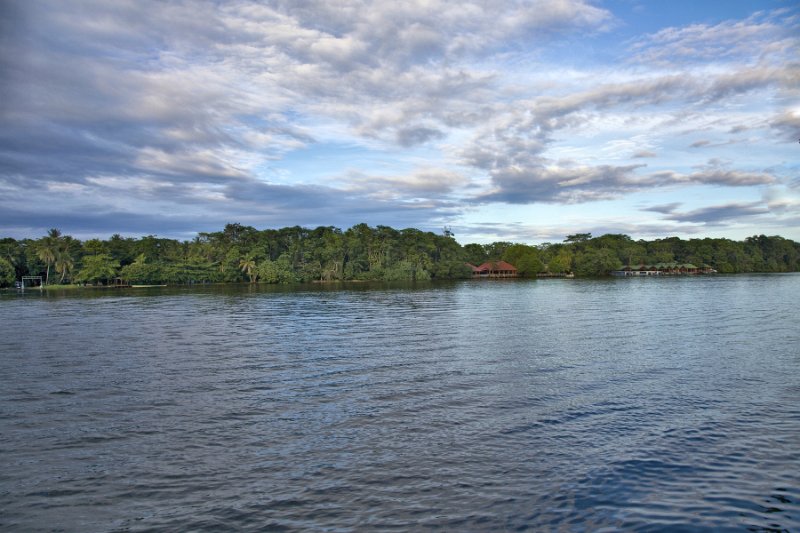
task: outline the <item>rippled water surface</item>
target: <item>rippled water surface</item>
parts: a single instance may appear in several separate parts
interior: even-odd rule
[[[399,286],[272,288],[147,289],[80,291],[62,295],[0,293],[0,529],[8,531],[275,530],[600,530],[800,530],[800,275],[594,280],[468,282]]]

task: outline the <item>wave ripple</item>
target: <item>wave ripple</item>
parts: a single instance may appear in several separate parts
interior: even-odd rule
[[[1,296],[0,323],[7,326],[0,340],[0,406],[0,529],[33,531],[264,530],[567,530],[800,530],[800,355],[795,303],[800,299],[800,275],[595,281],[562,280],[295,289],[252,288],[164,289],[91,297]]]

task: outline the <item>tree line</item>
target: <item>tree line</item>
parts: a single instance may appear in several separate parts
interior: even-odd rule
[[[0,286],[11,286],[24,275],[42,276],[44,284],[107,284],[118,278],[134,284],[177,284],[235,282],[291,283],[296,282],[362,280],[417,280],[469,278],[472,270],[465,263],[478,265],[487,261],[504,260],[516,266],[523,277],[535,277],[540,274],[573,273],[578,276],[601,276],[626,265],[678,262],[712,267],[721,273],[758,272],[791,272],[800,270],[800,244],[779,236],[753,236],[741,241],[720,238],[635,240],[625,234],[611,234],[595,237],[588,233],[569,235],[563,242],[534,245],[506,242],[460,245],[448,229],[441,234],[411,229],[396,230],[390,227],[359,224],[344,231],[331,226],[310,229],[297,226],[262,230],[239,224],[227,224],[222,231],[198,234],[192,241],[182,241],[149,235],[141,238],[127,238],[116,234],[107,240],[93,239],[81,241],[53,229],[39,239],[0,238]]]

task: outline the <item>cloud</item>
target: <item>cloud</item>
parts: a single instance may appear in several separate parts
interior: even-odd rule
[[[570,134],[581,135],[587,128],[604,127],[594,116],[598,113],[622,115],[629,122],[652,106],[662,106],[676,109],[674,115],[654,124],[677,134],[675,126],[688,123],[686,116],[696,103],[712,99],[723,99],[735,89],[724,90],[720,88],[733,74],[703,79],[689,75],[658,74],[654,76],[638,76],[632,80],[603,84],[557,97],[543,96],[517,102],[512,106],[495,110],[490,118],[458,152],[462,164],[486,171],[491,178],[490,190],[479,195],[475,200],[482,202],[534,203],[539,202],[573,203],[612,198],[632,192],[663,186],[706,184],[725,186],[755,186],[773,183],[776,178],[769,173],[717,168],[691,172],[668,170],[646,173],[641,165],[615,163],[599,164],[588,161],[596,156],[567,164],[548,156],[548,152],[560,136],[560,143],[570,142],[564,138]],[[618,139],[607,143],[594,154],[602,152],[608,157],[620,159],[622,153],[613,146],[629,146],[632,141]],[[691,143],[690,148],[713,146],[721,147],[736,141],[707,138]],[[649,150],[638,150],[630,159],[658,157],[656,153]],[[721,134],[723,123],[704,125],[709,134]],[[759,76],[760,83],[771,84],[769,76]],[[751,84],[743,83],[739,90],[755,87]],[[645,131],[648,137],[655,135],[655,131]]]
[[[774,129],[778,131],[783,139],[792,142],[796,142],[800,141],[800,110],[789,110],[787,109],[773,117],[770,121],[770,126]]]
[[[419,144],[423,144],[429,141],[443,138],[444,134],[437,129],[425,127],[418,127],[414,128],[403,128],[397,131],[397,138],[398,142],[401,146],[408,147]]]
[[[797,73],[800,63],[795,60],[787,60],[787,62],[778,66],[760,65],[753,67],[737,68],[735,71],[719,75],[713,78],[705,91],[704,100],[708,102],[746,93],[765,87],[776,87],[788,93],[797,93],[797,88],[800,81],[800,74]],[[800,54],[800,46],[796,49]]]
[[[701,224],[707,226],[720,226],[750,222],[758,227],[774,227],[794,223],[800,216],[800,195],[793,194],[787,187],[778,186],[767,189],[762,200],[749,202],[730,202],[700,208],[688,211],[679,211],[680,203],[674,203],[649,207],[644,210],[665,214],[665,220],[691,224]]]
[[[764,200],[772,212],[783,215],[791,215],[800,216],[800,180],[790,185],[780,185],[767,188],[764,193]]]
[[[652,206],[644,209],[647,211],[650,211],[665,214],[669,214],[673,213],[676,209],[682,205],[680,202],[674,202],[674,203]]]
[[[632,172],[642,165],[614,166],[604,165],[593,167],[566,165],[567,166],[535,166],[527,168],[512,166],[494,170],[492,174],[492,182],[495,188],[489,192],[480,195],[474,200],[481,203],[488,202],[502,202],[514,204],[540,203],[581,203],[593,200],[608,199],[631,187],[635,187],[637,180]]]
[[[648,177],[648,181],[654,185],[664,186],[669,185],[696,185],[700,184],[733,187],[739,187],[774,184],[778,179],[767,173],[728,169],[712,167],[707,167],[688,174],[671,171],[662,171],[651,173]]]
[[[667,219],[676,221],[707,224],[711,225],[718,224],[732,220],[740,221],[746,218],[768,214],[770,210],[758,202],[753,202],[749,203],[732,203],[702,208],[687,212],[681,213],[674,211],[668,214]]]
[[[349,192],[367,196],[372,199],[392,199],[397,200],[419,198],[444,198],[457,189],[466,185],[470,182],[466,177],[458,173],[434,168],[419,168],[408,174],[384,176],[353,172],[344,179],[344,189]]]
[[[189,238],[201,231],[218,231],[220,226],[201,215],[172,215],[135,213],[115,210],[99,211],[92,209],[61,210],[50,212],[33,211],[4,206],[0,215],[0,225],[4,228],[7,235],[23,238],[41,234],[47,231],[47,227],[70,228],[69,233],[76,238],[91,238],[99,235],[108,236],[113,233],[136,236],[155,234],[166,236],[174,236],[178,235]],[[104,229],[98,232],[98,227]]]
[[[633,192],[667,186],[708,185],[739,187],[774,184],[778,179],[767,173],[751,172],[707,166],[691,173],[681,173],[673,171],[640,172],[646,165],[612,166],[608,165],[586,166],[561,162],[557,164],[541,164],[528,167],[512,166],[491,170],[493,188],[489,191],[476,196],[473,201],[478,203],[499,202],[514,204],[541,203],[560,203],[569,204],[611,199]]]
[[[749,60],[769,59],[773,61],[780,57],[795,57],[798,44],[796,37],[798,25],[796,20],[792,21],[782,9],[769,12],[758,12],[744,20],[728,20],[712,25],[699,23],[681,27],[669,27],[634,42],[632,48],[636,62],[648,64],[673,65],[688,61]]]
[[[500,0],[492,4],[441,0],[401,2],[290,0],[219,2],[121,2],[9,2],[0,21],[4,40],[0,58],[0,205],[28,223],[51,216],[81,226],[115,227],[114,214],[128,227],[170,227],[183,232],[176,220],[221,224],[233,220],[278,224],[381,221],[423,225],[490,203],[587,203],[651,189],[706,184],[721,188],[774,186],[787,165],[760,172],[761,163],[696,166],[703,151],[689,149],[683,130],[724,156],[724,136],[751,128],[753,152],[771,150],[773,141],[758,136],[770,127],[784,139],[800,138],[796,108],[798,81],[796,19],[776,13],[761,13],[740,21],[669,28],[634,41],[622,66],[562,54],[567,44],[594,39],[620,22],[608,9],[587,0]],[[332,145],[356,147],[354,160],[308,170],[296,161]],[[69,216],[73,212],[98,212],[97,218]],[[36,205],[27,196],[32,189],[40,194]],[[645,158],[656,170],[640,165]]]
[[[201,2],[196,4],[112,4],[89,1],[68,10],[57,1],[34,4],[18,9],[19,37],[2,57],[4,71],[12,74],[4,86],[11,94],[4,112],[14,110],[9,125],[23,144],[47,121],[53,135],[102,139],[115,145],[96,160],[117,156],[111,165],[141,167],[165,161],[173,174],[214,171],[220,165],[247,172],[262,162],[313,140],[309,135],[292,133],[293,113],[304,108],[348,122],[359,135],[383,138],[407,147],[443,138],[442,128],[480,119],[479,104],[491,78],[447,63],[487,53],[511,41],[538,41],[551,32],[599,26],[610,19],[610,13],[580,0],[521,5],[509,0],[493,6],[491,16],[480,3],[435,2],[403,5],[354,1],[334,6],[324,1],[221,4]],[[399,110],[393,115],[376,115],[389,104]],[[91,173],[109,169],[93,165]],[[89,147],[69,151],[84,154]],[[86,161],[77,161],[75,167],[82,169]],[[89,138],[85,145],[99,146]],[[227,154],[208,154],[222,149]]]
[[[240,180],[214,186],[195,184],[176,185],[147,178],[125,179],[106,176],[88,179],[86,184],[64,185],[56,181],[51,186],[25,192],[13,191],[0,198],[0,225],[6,233],[22,237],[44,233],[50,227],[68,228],[75,236],[104,234],[115,232],[130,234],[152,233],[190,238],[197,231],[215,231],[232,221],[262,227],[294,225],[312,226],[329,225],[348,227],[359,221],[401,227],[438,228],[441,220],[461,212],[461,205],[445,198],[433,199],[426,195],[414,199],[408,191],[397,191],[393,194],[380,195],[376,185],[364,190],[314,186],[295,186],[273,185],[253,180]],[[105,199],[102,205],[93,201],[99,196]],[[0,192],[6,188],[0,180]]]
[[[616,220],[610,220],[605,222],[575,223],[544,225],[539,224],[535,225],[516,222],[490,223],[480,223],[456,226],[451,228],[458,236],[485,243],[500,241],[519,242],[542,242],[561,243],[569,234],[582,233],[590,233],[596,236],[607,234],[622,234],[631,235],[634,239],[645,238],[660,238],[666,235],[685,234],[697,234],[707,230],[704,226],[682,223],[658,222],[635,222]]]
[[[611,108],[634,108],[652,104],[663,99],[677,98],[692,86],[686,80],[676,76],[661,76],[653,79],[639,80],[622,83],[613,83],[596,86],[590,89],[558,97],[546,96],[525,100],[497,109],[485,124],[476,129],[472,139],[458,152],[463,164],[486,170],[495,170],[493,175],[518,173],[517,168],[536,170],[546,162],[542,157],[552,143],[556,134],[563,130],[579,130],[589,119],[586,113]]]

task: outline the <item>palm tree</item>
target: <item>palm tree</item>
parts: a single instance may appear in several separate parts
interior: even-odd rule
[[[250,278],[250,283],[255,283],[257,275],[256,266],[256,262],[252,255],[248,254],[245,258],[240,260],[239,265],[243,273],[246,273]]]
[[[71,276],[74,266],[74,261],[67,247],[65,246],[59,249],[54,261],[56,273],[62,274],[58,284],[62,284],[67,276]]]
[[[53,228],[48,231],[48,235],[42,238],[37,247],[37,254],[40,259],[45,262],[47,268],[45,284],[49,284],[49,275],[50,267],[56,260],[61,233],[59,229]]]

